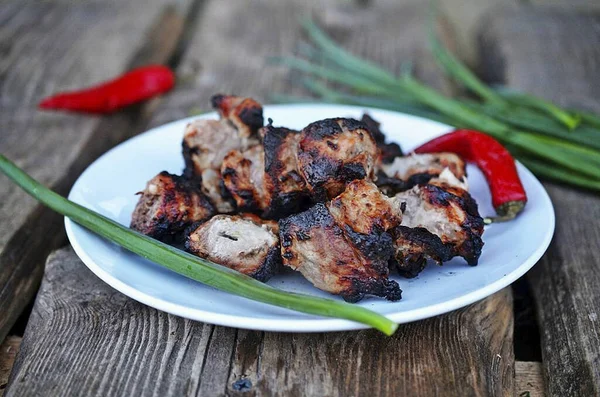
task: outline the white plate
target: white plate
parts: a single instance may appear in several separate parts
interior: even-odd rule
[[[518,163],[518,170],[530,199],[524,211],[515,221],[487,226],[483,237],[485,244],[478,266],[471,267],[458,257],[440,267],[431,264],[415,279],[406,279],[393,275],[403,290],[403,300],[394,303],[378,298],[365,298],[358,305],[374,310],[399,323],[404,323],[438,315],[464,306],[488,296],[513,282],[531,268],[547,249],[553,235],[555,220],[551,201],[539,181],[522,165]],[[366,327],[350,321],[312,316],[252,301],[225,293],[186,278],[130,253],[65,219],[67,234],[76,253],[95,274],[115,289],[145,304],[170,313],[200,321],[227,326],[260,330],[299,332],[352,330]],[[181,142],[185,124],[196,118],[217,118],[215,113],[166,124],[124,142],[95,161],[78,179],[69,195],[70,199],[126,225],[137,201],[135,193],[143,189],[147,181],[162,170],[180,174],[184,164],[181,153]],[[271,117],[276,125],[300,129],[312,121],[330,117],[360,117],[365,110],[380,122],[389,139],[400,143],[405,153],[429,139],[451,130],[448,126],[418,117],[387,111],[348,106],[303,104],[295,105],[264,106],[265,120]],[[470,192],[477,200],[481,215],[494,215],[488,188],[482,175],[474,166],[468,166]],[[268,284],[282,289],[336,299],[338,298],[316,289],[298,274],[287,274],[272,278]]]

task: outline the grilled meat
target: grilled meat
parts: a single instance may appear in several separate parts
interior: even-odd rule
[[[400,199],[390,198],[382,194],[374,184],[365,180],[357,180],[348,184],[345,191],[327,203],[327,207],[338,224],[348,225],[355,232],[367,235],[387,231],[401,224],[402,218],[402,202]]]
[[[298,171],[297,155],[301,136],[299,131],[275,127],[268,125],[264,130],[263,144],[265,152],[265,188],[269,193],[271,200],[264,216],[277,219],[307,209],[310,203],[310,195],[306,183]]]
[[[264,159],[264,151],[262,146],[258,145],[250,148],[244,151],[236,150],[230,152],[224,159],[221,169],[221,173],[224,184],[234,199],[239,209],[243,211],[262,211],[268,207],[270,198],[265,188],[264,176],[265,172]]]
[[[464,161],[460,157],[453,153],[413,154],[406,156],[394,158],[393,162],[389,164],[382,164],[381,168],[384,174],[380,174],[377,182],[379,186],[387,191],[397,192],[409,189],[416,185],[428,183],[433,179],[437,178],[447,170],[445,174],[442,178],[444,183],[456,185],[466,190],[466,166]],[[451,175],[447,175],[449,171]]]
[[[306,211],[286,218],[279,222],[280,228],[281,248],[284,265],[301,272],[317,288],[340,295],[347,301],[355,302],[367,295],[381,296],[393,301],[401,299],[401,291],[397,283],[388,279],[389,272],[388,263],[393,254],[392,237],[386,230],[395,226],[401,221],[401,213],[394,211],[399,207],[397,200],[388,198],[381,194],[375,185],[364,180],[359,180],[350,183],[345,191],[329,203],[318,203]],[[356,204],[357,200],[364,204],[372,204],[363,208]]]
[[[483,220],[479,215],[476,202],[466,191],[456,188],[445,189],[439,186],[429,184],[425,185],[418,185],[407,191],[399,193],[394,197],[405,202],[406,206],[401,225],[412,228],[423,228],[439,237],[444,244],[450,247],[451,256],[461,256],[471,265],[476,265],[482,249]],[[444,261],[445,257],[442,252],[438,252],[438,256]]]
[[[385,164],[393,162],[395,158],[403,155],[401,147],[396,143],[386,143],[386,137],[380,128],[380,123],[375,120],[366,113],[362,116],[361,120],[367,127],[367,128],[373,137],[380,151],[380,161]]]
[[[378,156],[378,151],[375,141],[363,123],[354,119],[339,118],[321,120],[310,124],[302,130],[297,156],[299,172],[307,185],[315,202],[320,202],[336,196],[343,191],[346,183],[358,179],[372,179],[374,175],[374,166]]]
[[[243,151],[236,150],[231,152],[225,157],[221,170],[225,185],[241,210],[259,213],[266,218],[280,218],[307,208],[310,202],[306,184],[297,171],[296,155],[300,133],[296,131],[269,125],[262,130],[263,146],[258,145]]]
[[[197,120],[189,124],[186,128],[183,141],[183,154],[185,161],[185,175],[190,178],[195,177],[200,181],[203,192],[210,198],[219,212],[228,213],[234,210],[233,201],[228,197],[221,184],[221,166],[226,155],[233,150],[238,150],[242,151],[258,144],[257,131],[263,125],[262,106],[252,99],[233,96],[215,95],[212,99],[212,103],[222,116],[222,120]]]
[[[248,275],[260,281],[266,281],[279,270],[281,263],[278,230],[270,223],[263,223],[258,217],[231,215],[216,215],[208,221],[191,231],[186,241],[186,249],[196,255]]]
[[[241,138],[248,138],[257,135],[258,130],[263,127],[264,123],[262,105],[253,99],[230,95],[216,94],[211,99],[211,103],[214,109],[219,111],[221,117],[231,122],[236,128]]]
[[[443,261],[449,260],[452,256],[451,247],[444,244],[440,238],[423,227],[416,227],[398,226],[391,231],[394,241],[395,254],[390,263],[403,276],[407,278],[414,278],[423,270],[427,263],[427,259],[430,259],[441,265]]]
[[[169,241],[173,239],[192,223],[208,219],[215,213],[214,208],[208,199],[199,190],[196,184],[182,177],[163,171],[149,181],[144,191],[140,192],[139,200],[132,215],[131,228],[156,239]]]

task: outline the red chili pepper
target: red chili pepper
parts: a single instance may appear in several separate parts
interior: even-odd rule
[[[495,139],[481,132],[463,129],[459,129],[450,133],[443,135],[424,144],[414,150],[418,153],[445,152],[453,152],[464,158],[468,162],[475,163],[484,174],[491,191],[493,205],[499,217],[486,219],[487,223],[510,220],[514,218],[524,207],[527,201],[527,196],[517,172],[515,161],[509,152]]]
[[[102,114],[111,113],[122,108],[147,99],[170,90],[174,86],[175,80],[173,72],[167,67],[160,65],[151,65],[132,70],[115,79],[83,90],[63,93],[46,98],[40,102],[39,109],[55,109]]]

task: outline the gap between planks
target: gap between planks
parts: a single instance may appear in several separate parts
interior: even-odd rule
[[[0,346],[0,397],[2,397],[5,389],[7,385],[9,376],[22,340],[22,337],[18,336],[8,336]]]
[[[19,316],[35,295],[43,273],[43,264],[51,251],[66,243],[62,219],[60,215],[36,203],[31,211],[4,246],[0,255],[0,266],[3,270],[5,279],[0,278],[0,310],[3,314],[0,319],[0,340],[4,338]],[[89,164],[106,151],[120,142],[145,130],[161,98],[156,98],[142,104],[103,118],[95,125],[87,140],[81,146],[74,149],[80,153],[70,165],[66,167],[66,172],[52,184],[53,189],[65,196],[77,177]],[[198,18],[204,0],[193,0],[185,17],[174,6],[166,6],[151,25],[142,44],[134,53],[125,70],[145,64],[158,63],[176,67],[185,48],[186,39],[195,28],[195,22]],[[44,132],[35,129],[30,133]]]

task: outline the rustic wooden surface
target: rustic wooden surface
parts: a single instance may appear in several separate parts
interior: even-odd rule
[[[416,74],[439,89],[453,92],[426,52],[427,2],[384,0],[368,2],[254,0],[251,5],[233,0],[135,1],[126,2],[30,3],[0,3],[0,118],[9,135],[2,135],[1,149],[41,180],[65,192],[84,167],[107,148],[151,125],[158,125],[208,108],[207,99],[214,91],[234,92],[268,101],[270,92],[297,93],[296,75],[264,62],[268,56],[293,54],[302,36],[297,19],[312,14],[342,45],[397,72],[404,61],[415,60]],[[361,395],[538,395],[541,386],[536,364],[514,363],[512,297],[509,289],[454,313],[405,326],[391,339],[370,331],[328,334],[284,334],[247,331],[208,325],[177,318],[136,303],[101,283],[82,265],[70,249],[60,250],[51,257],[6,395]],[[536,296],[542,335],[546,384],[550,395],[595,394],[598,381],[598,292],[592,289],[597,283],[599,231],[588,220],[598,213],[598,200],[594,196],[547,184],[556,206],[559,225],[553,248],[530,277]],[[597,94],[597,16],[591,15],[564,16],[561,11],[520,10],[517,14],[495,11],[482,27],[480,59],[487,77],[574,105],[598,110]],[[37,206],[11,185],[0,179],[0,224],[7,232],[0,236],[0,341],[37,288],[45,255],[64,241],[61,218]],[[58,90],[77,87],[112,76],[129,67],[148,62],[167,62],[178,71],[178,89],[164,98],[107,118],[40,113],[33,110],[39,97]],[[443,32],[447,43],[473,63],[473,20],[491,5],[525,1],[444,0]]]
[[[69,247],[52,254],[5,396],[37,395],[147,395],[173,396],[190,395],[243,395],[319,396],[382,395],[513,395],[512,316],[510,289],[506,289],[490,298],[456,312],[416,323],[403,325],[393,337],[386,337],[376,331],[367,331],[323,334],[290,334],[247,331],[198,323],[167,314],[140,304],[113,290],[87,270]]]
[[[546,186],[555,206],[557,225],[553,242],[544,258],[527,276],[533,289],[540,324],[544,371],[549,394],[558,396],[577,395],[600,395],[600,280],[600,221],[600,200],[599,195],[578,191],[546,182]],[[569,13],[557,10],[526,9],[518,13],[508,11],[495,15],[484,24],[482,40],[487,56],[482,58],[497,61],[492,65],[484,65],[488,78],[547,98],[568,105],[600,110],[598,70],[600,59],[600,13]]]
[[[527,362],[515,361],[515,396],[520,397],[542,397],[546,395],[544,386],[543,369],[541,363],[537,362]]]
[[[370,391],[379,394],[395,394],[418,390],[422,396],[433,393],[511,395],[513,391],[512,304],[510,291],[506,290],[483,302],[450,315],[404,327],[392,340],[371,331],[322,335],[295,335],[250,332],[199,324],[164,314],[138,304],[113,291],[90,275],[70,251],[62,251],[48,266],[43,289],[38,297],[7,395],[18,395],[42,391],[59,396],[73,391],[103,394],[186,394],[234,393],[246,384],[242,377],[246,374],[256,394],[282,394],[345,395]],[[266,57],[292,53],[300,38],[299,15],[314,13],[334,36],[358,54],[378,60],[395,71],[405,59],[417,59],[416,70],[420,77],[441,88],[446,84],[426,53],[423,23],[427,16],[427,5],[414,2],[383,2],[374,9],[343,2],[266,1],[255,1],[251,8],[240,2],[209,1],[205,3],[177,70],[181,83],[156,112],[151,125],[186,116],[190,112],[206,106],[206,98],[216,91],[236,92],[266,100],[271,92],[292,91],[291,77],[285,69],[265,64]],[[44,338],[60,339],[65,342],[49,345]],[[118,352],[133,350],[137,353],[125,357]],[[241,61],[232,63],[232,54]],[[348,360],[338,355],[340,348]],[[418,347],[405,350],[407,344]],[[248,24],[261,19],[261,24]]]
[[[119,142],[144,129],[148,111],[156,106],[156,102],[150,102],[105,118],[36,111],[36,105],[41,98],[54,92],[88,85],[116,75],[125,69],[139,64],[168,62],[173,55],[180,40],[185,14],[191,9],[189,0],[179,1],[179,8],[167,7],[162,0],[101,3],[83,3],[73,6],[67,2],[43,3],[8,2],[0,4],[0,41],[2,56],[0,71],[0,123],[2,127],[1,151],[39,180],[65,195],[75,179],[91,161]],[[43,271],[43,263],[50,252],[65,242],[62,217],[40,206],[16,186],[0,174],[0,223],[3,231],[0,236],[0,340],[4,339],[9,329],[35,294]]]
[[[0,344],[0,397],[2,397],[5,389],[7,385],[10,373],[20,345],[22,338],[17,336],[10,336],[4,340],[4,342]]]

